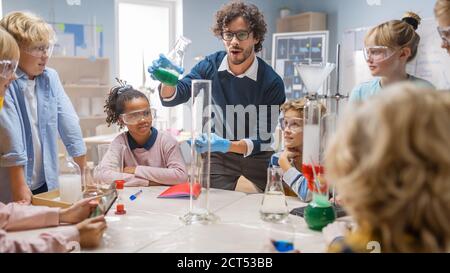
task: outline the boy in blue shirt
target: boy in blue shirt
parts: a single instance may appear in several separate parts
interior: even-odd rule
[[[21,201],[25,203],[30,203],[32,194],[36,194],[58,188],[58,158],[57,137],[60,136],[70,156],[83,168],[85,164],[85,156],[86,150],[79,125],[79,120],[71,103],[64,91],[56,71],[46,66],[52,51],[55,33],[46,22],[32,14],[20,12],[12,12],[4,17],[0,22],[1,26],[11,34],[19,44],[20,52],[19,66],[17,70],[17,79],[12,82],[5,97],[4,110],[0,115],[0,133],[5,139],[0,144],[0,175],[3,179],[0,184],[0,201],[7,203],[13,201]]]

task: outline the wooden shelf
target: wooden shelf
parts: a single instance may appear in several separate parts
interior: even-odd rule
[[[110,63],[108,58],[103,58],[91,59],[84,57],[53,56],[49,61],[48,66],[55,69],[58,73],[61,79],[62,85],[110,85],[109,76],[109,69]]]
[[[74,104],[80,104],[83,98],[89,98],[91,101],[100,98],[104,101],[109,93],[110,86],[104,85],[85,85],[71,84],[69,85],[65,85],[63,86],[66,93]]]
[[[106,117],[103,109],[106,98],[111,87],[109,79],[109,71],[110,62],[108,58],[100,58],[92,59],[84,57],[54,56],[49,60],[49,66],[55,69],[59,75],[65,91],[67,95],[70,99],[80,119],[80,126],[83,132],[83,137],[95,136],[98,128],[106,125]]]
[[[281,18],[277,19],[277,32],[295,32],[316,31],[327,30],[326,21],[326,13],[310,12],[306,12],[295,15],[288,16]]]

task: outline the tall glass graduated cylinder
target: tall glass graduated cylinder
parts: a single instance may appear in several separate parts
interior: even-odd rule
[[[314,179],[313,166],[317,175],[323,174],[323,166],[320,165],[320,135],[321,109],[318,101],[314,95],[309,95],[308,100],[304,108],[304,124],[303,133],[304,139],[302,163],[302,172],[308,182],[308,186],[309,190],[313,191],[317,190],[315,186]]]

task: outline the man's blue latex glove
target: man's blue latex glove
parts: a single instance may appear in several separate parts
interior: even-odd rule
[[[196,145],[195,144],[195,149],[197,153],[203,153],[207,151],[207,146],[206,148],[204,144],[203,136],[199,136],[195,141]],[[188,141],[187,139],[187,143],[191,146],[192,142],[190,138]]]
[[[231,141],[220,137],[214,133],[211,133],[211,152],[218,152],[225,153],[229,151],[231,145]],[[204,153],[208,151],[208,141],[207,134],[203,133],[199,138],[195,139],[195,148],[198,154],[199,153]],[[191,145],[191,141],[188,141],[188,144]]]
[[[183,74],[184,70],[183,68],[179,66],[172,63],[164,54],[160,54],[158,59],[153,61],[151,66],[148,67],[148,71],[151,75],[152,79],[157,80],[163,83],[165,83],[165,79],[161,78],[155,71],[161,68],[163,68],[169,70],[173,70],[180,74]]]

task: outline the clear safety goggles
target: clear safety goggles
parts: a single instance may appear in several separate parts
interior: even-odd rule
[[[15,72],[18,66],[18,61],[12,60],[0,60],[0,76],[1,78],[9,80]]]
[[[438,32],[442,40],[448,44],[450,44],[450,26],[445,28],[441,27],[437,27]]]
[[[138,124],[141,120],[145,119],[146,120],[151,120],[155,118],[156,116],[156,109],[150,108],[147,109],[134,111],[133,112],[125,113],[120,115],[123,121],[126,125],[134,125]]]
[[[301,118],[294,118],[296,117],[288,118],[283,118],[283,117],[279,119],[281,129],[284,131],[287,129],[288,129],[293,132],[302,132],[303,130],[303,119]]]
[[[32,46],[23,49],[26,53],[30,55],[38,58],[42,58],[45,54],[49,59],[51,57],[54,47],[54,43],[48,43],[50,44],[42,45]]]
[[[394,55],[396,51],[388,47],[384,46],[373,46],[371,47],[366,47],[363,49],[366,62],[373,61],[371,62],[377,63],[382,62],[388,59]]]

